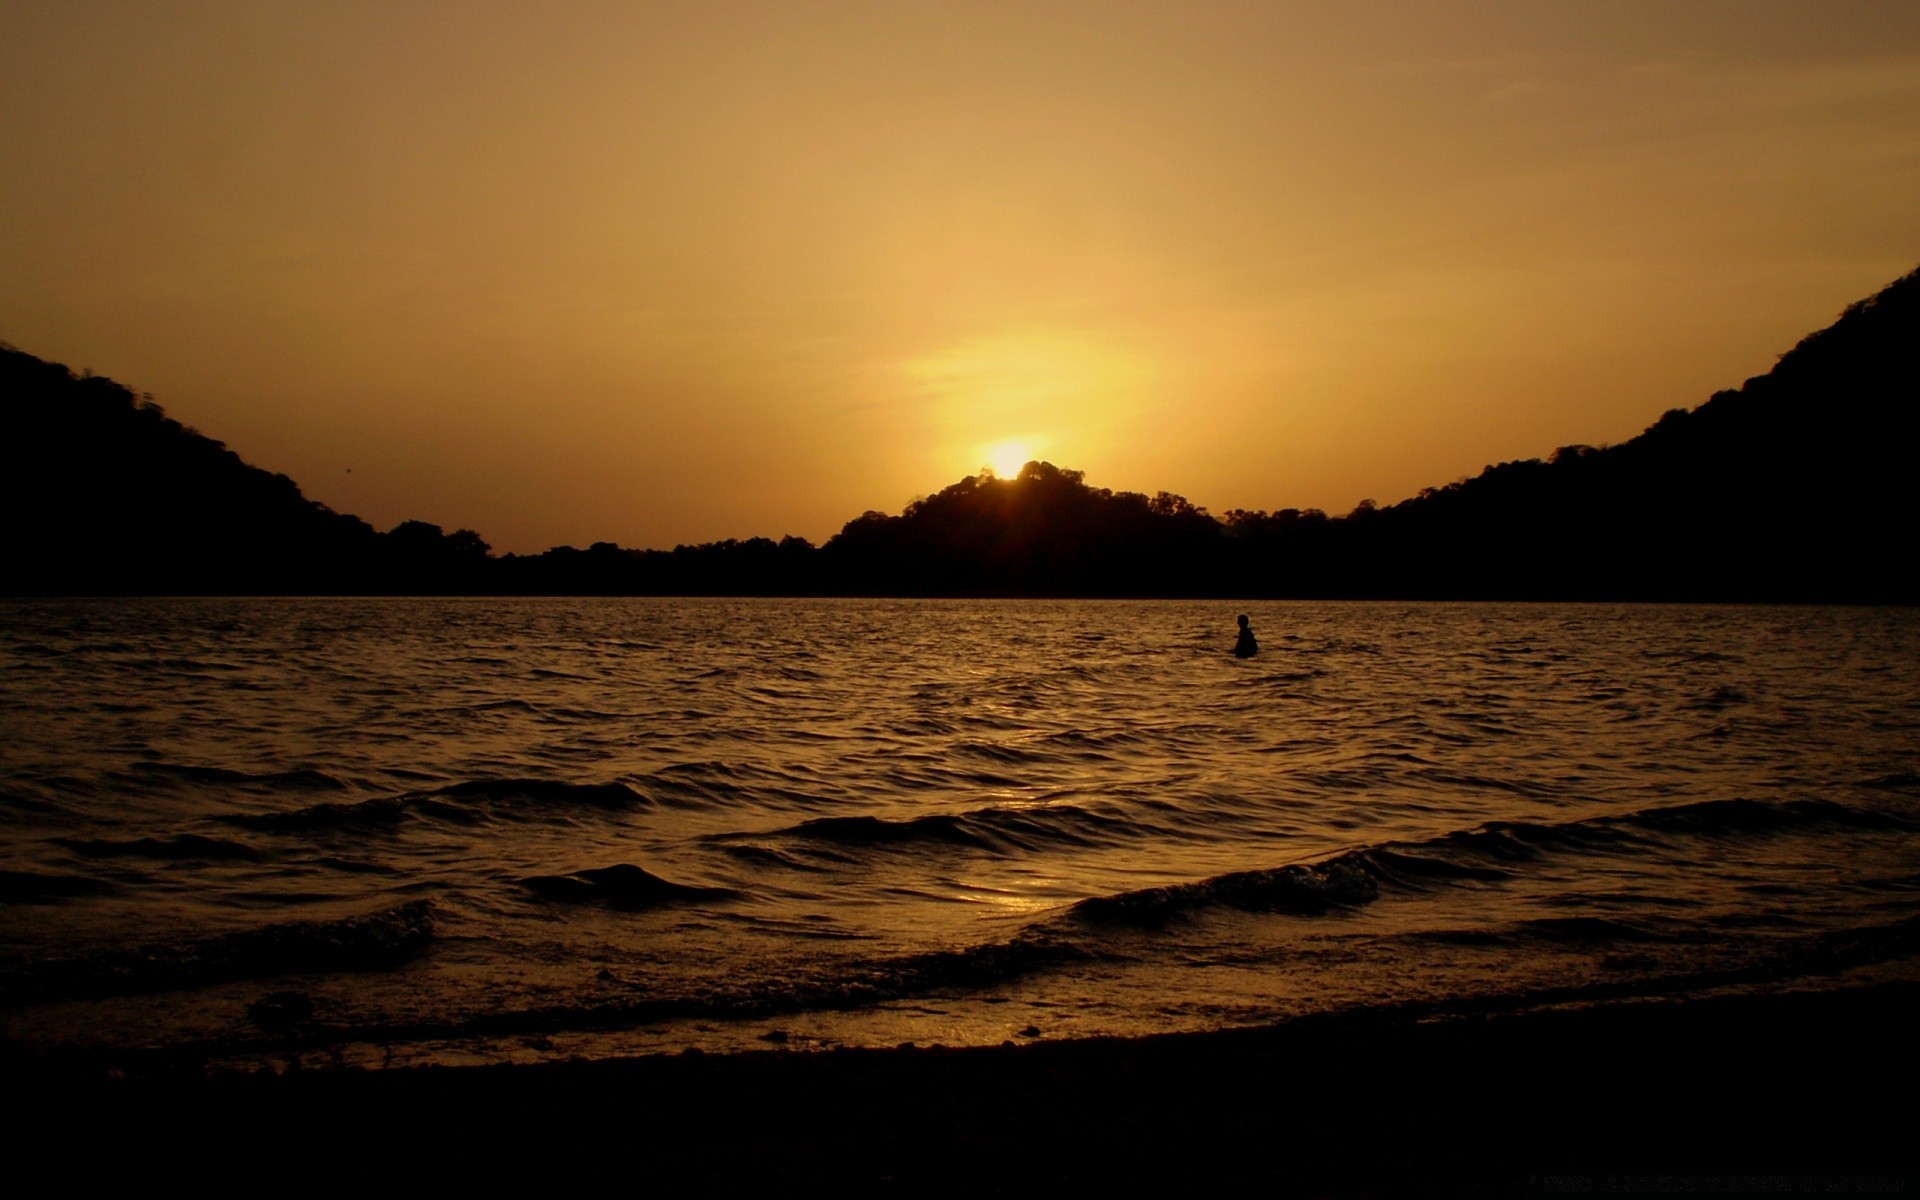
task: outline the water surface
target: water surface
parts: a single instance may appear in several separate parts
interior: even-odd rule
[[[263,1055],[354,1062],[474,1061],[756,1045],[921,1044],[1208,1029],[1354,1005],[1481,1006],[1752,987],[1825,986],[1911,967],[1920,937],[1920,618],[1910,610],[1562,605],[881,601],[183,599],[3,602],[0,613],[0,1020],[25,1044],[171,1048],[224,1061]],[[1229,654],[1242,608],[1262,640],[1256,659]]]

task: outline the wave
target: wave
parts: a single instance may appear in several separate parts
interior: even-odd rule
[[[229,673],[238,673],[248,669],[243,664],[187,657],[176,657],[158,660],[152,663],[152,667],[172,671],[177,671],[190,675],[212,672]]]
[[[1655,830],[1703,833],[1760,833],[1791,829],[1807,829],[1884,831],[1920,829],[1920,823],[1885,811],[1854,808],[1836,801],[1809,798],[1780,801],[1762,801],[1743,798],[1729,798],[1645,809],[1615,817],[1596,818],[1594,823],[1612,823]]]
[[[1054,746],[1065,746],[1077,751],[1090,749],[1103,751],[1124,749],[1150,744],[1153,739],[1142,731],[1129,728],[1095,732],[1077,729],[1070,729],[1049,733],[1037,739],[1039,743]]]
[[[258,861],[262,856],[259,851],[242,843],[192,834],[186,834],[168,838],[146,837],[122,840],[58,838],[55,842],[86,858],[128,857],[169,861],[217,860]]]
[[[426,798],[454,801],[466,806],[478,806],[497,811],[576,808],[625,810],[645,805],[646,797],[622,782],[581,784],[535,779],[505,779],[463,782],[438,789]]]
[[[722,853],[760,869],[770,869],[796,871],[817,871],[827,869],[817,863],[770,848],[749,843],[721,844]]]
[[[40,903],[80,896],[99,894],[116,890],[110,882],[79,875],[9,870],[0,870],[0,903]]]
[[[1862,781],[1862,786],[1879,790],[1902,791],[1912,791],[1920,788],[1920,774],[1912,771],[1900,771],[1886,774]]]
[[[212,783],[312,791],[329,790],[345,790],[349,785],[344,781],[321,770],[304,768],[281,771],[251,772],[222,767],[175,763],[149,760],[132,763],[131,770],[142,775],[178,778],[200,783]]]
[[[662,996],[631,982],[631,994],[579,1002],[489,1012],[469,1018],[362,1029],[317,1027],[305,1035],[315,1043],[515,1035],[573,1030],[628,1028],[677,1019],[747,1020],[814,1011],[847,1011],[942,993],[991,990],[1033,974],[1100,958],[1097,946],[1071,928],[1087,914],[1078,906],[1063,920],[1044,922],[1007,939],[968,947],[838,963],[831,976],[767,980],[724,986],[692,995]],[[1578,1003],[1831,974],[1912,954],[1920,948],[1920,917],[1878,926],[1807,935],[1787,940],[1762,960],[1732,966],[1689,969],[1678,963],[1652,975],[1634,973],[1571,984],[1447,998],[1418,1005],[1436,1012],[1490,1010],[1548,1004]],[[1578,918],[1547,921],[1533,934],[1553,940],[1602,946],[1658,940],[1658,934],[1624,922]],[[1483,940],[1486,934],[1475,930],[1457,935],[1466,940]],[[1455,936],[1424,932],[1408,936],[1427,938]]]
[[[102,996],[180,990],[239,980],[288,974],[389,969],[411,959],[425,948],[435,934],[435,907],[431,900],[415,900],[382,910],[335,919],[285,922],[237,932],[106,951],[65,959],[43,959],[0,968],[0,1006]]]
[[[63,806],[53,802],[6,790],[0,790],[0,810],[10,810],[40,814],[58,813],[64,811]]]
[[[801,771],[763,767],[747,767],[716,761],[675,763],[646,774],[632,776],[636,788],[643,788],[654,803],[685,808],[706,808],[747,804],[776,808],[783,806],[817,808],[818,800],[814,779]]]
[[[946,749],[946,753],[958,757],[1005,765],[1023,765],[1047,762],[1053,756],[1017,745],[975,740],[963,740],[953,744]]]
[[[1286,685],[1301,683],[1324,677],[1325,673],[1316,667],[1304,670],[1287,672],[1283,671],[1251,676],[1245,679],[1236,681],[1234,686],[1241,687],[1264,688],[1280,688]]]
[[[425,1020],[368,1027],[312,1026],[272,1044],[279,1050],[300,1042],[323,1044],[520,1035],[566,1031],[621,1029],[678,1019],[749,1020],[812,1011],[854,1010],[946,992],[986,991],[1036,973],[1098,958],[1096,950],[1057,921],[1031,927],[1010,938],[963,948],[841,962],[832,976],[770,980],[722,986],[693,995],[663,996],[608,974],[603,977],[610,985],[632,989],[628,995],[526,1008],[494,1010],[476,1016],[441,1021]],[[1387,1005],[1394,1010],[1439,1014],[1501,1011],[1543,1005],[1577,1004],[1834,974],[1920,951],[1920,917],[1897,922],[1790,938],[1759,961],[1691,969],[1678,962],[1649,975],[1633,972],[1560,986],[1540,986]],[[1620,922],[1575,920],[1538,933],[1560,941],[1611,943],[1651,940],[1647,932]],[[1608,963],[1628,968],[1631,959],[1611,956]],[[1434,938],[1453,935],[1424,932],[1400,937]],[[1477,930],[1458,935],[1466,940],[1482,940]]]
[[[369,1028],[310,1028],[305,1036],[316,1043],[349,1040],[387,1040],[512,1035],[565,1030],[628,1028],[675,1019],[743,1020],[803,1012],[859,1009],[945,990],[990,988],[1040,970],[1087,958],[1087,953],[1046,928],[1032,928],[1007,940],[963,948],[841,962],[831,976],[768,979],[704,990],[696,995],[662,996],[634,982],[635,993],[587,1002],[493,1011],[462,1019]]]
[[[1688,839],[1767,836],[1783,832],[1833,830],[1898,831],[1920,829],[1919,823],[1894,814],[1815,799],[1766,802],[1735,798],[1695,802],[1561,822],[1497,821],[1420,840],[1383,842],[1355,848],[1327,861],[1245,871],[1190,883],[1085,900],[1087,918],[1153,924],[1178,912],[1215,904],[1252,910],[1307,913],[1370,901],[1378,888],[1417,893],[1465,881],[1495,882],[1513,878],[1548,855],[1613,853]],[[779,869],[814,869],[809,861],[859,862],[859,852],[932,853],[957,849],[1006,857],[1176,837],[1176,831],[1143,818],[1139,810],[1125,816],[1072,804],[1000,806],[898,819],[867,815],[817,817],[766,832],[713,835],[707,839],[734,857]]]
[[[263,831],[354,830],[367,831],[395,826],[408,818],[408,805],[404,797],[383,797],[357,802],[330,802],[311,805],[289,811],[252,814],[225,814],[219,820],[244,828]]]
[[[1689,699],[1680,704],[1681,709],[1702,712],[1720,712],[1729,708],[1750,703],[1750,697],[1738,687],[1718,686],[1711,691]]]
[[[1667,922],[1665,928],[1653,919],[1576,915],[1530,918],[1517,924],[1508,936],[1508,940],[1533,939],[1561,944],[1606,946],[1640,943],[1660,943],[1696,939],[1700,935],[1689,927]]]
[[[1224,907],[1246,911],[1315,914],[1363,905],[1379,895],[1379,884],[1364,868],[1356,855],[1346,855],[1315,865],[1296,864],[1278,868],[1235,872],[1191,883],[1170,885],[1081,900],[1068,910],[1075,919],[1097,925],[1158,926],[1180,914],[1199,908]]]
[[[1920,825],[1892,814],[1851,808],[1833,801],[1807,799],[1771,803],[1726,798],[1557,823],[1497,822],[1420,841],[1384,843],[1353,849],[1317,862],[1227,873],[1202,880],[1089,898],[1070,907],[1071,918],[1094,925],[1159,926],[1182,914],[1209,908],[1312,916],[1371,903],[1384,888],[1414,893],[1467,880],[1497,881],[1514,877],[1524,865],[1554,854],[1607,853],[1659,836],[1676,834],[1712,838],[1813,830],[1913,830]],[[1538,922],[1538,935],[1563,940],[1595,937],[1628,940],[1663,937],[1658,929],[1612,922],[1598,930],[1587,917]]]
[[[1560,823],[1499,821],[1417,842],[1389,842],[1353,852],[1364,869],[1381,884],[1416,891],[1462,879],[1497,880],[1513,877],[1523,865],[1556,853],[1605,853],[1679,835],[1692,838],[1716,839],[1804,831],[1911,831],[1920,824],[1886,812],[1853,808],[1830,800],[1806,799],[1770,802],[1731,798],[1657,807]]]
[[[625,1028],[674,1019],[751,1019],[807,1011],[852,1010],[944,992],[989,990],[1029,975],[1085,962],[1128,959],[1144,952],[1133,931],[1162,929],[1183,916],[1220,908],[1310,920],[1374,903],[1386,890],[1421,890],[1464,879],[1498,878],[1546,855],[1615,852],[1651,837],[1766,837],[1780,830],[1912,828],[1904,818],[1814,799],[1773,803],[1718,799],[1556,823],[1500,822],[1426,839],[1364,846],[1315,862],[1223,874],[1196,881],[1085,899],[1027,926],[1011,937],[970,946],[834,962],[828,972],[750,979],[680,996],[610,981],[625,990],[543,1006],[364,1030],[316,1026],[298,1036],[324,1040],[512,1035],[563,1030]],[[1527,1002],[1566,1002],[1841,971],[1920,950],[1920,917],[1876,927],[1794,936],[1739,964],[1688,966],[1697,956],[1656,955],[1638,967],[1639,950],[1711,937],[1712,930],[1655,916],[1571,915],[1534,918],[1497,928],[1388,934],[1501,946],[1541,941],[1606,955],[1607,974],[1593,981],[1526,994]],[[432,933],[431,904],[420,902],[364,919],[399,927],[418,920],[418,937],[349,934],[346,924],[296,925],[41,969],[4,980],[0,998],[13,1003],[43,996],[166,988],[295,970],[362,969],[369,958],[393,961],[417,950]],[[623,864],[519,881],[549,901],[634,909],[735,896],[729,889],[689,887]],[[853,818],[803,823],[781,832],[865,845],[874,838],[949,844],[957,831],[976,837],[989,821],[1088,814],[1069,805],[1038,809],[1001,808],[906,821]]]
[[[623,910],[647,909],[685,901],[736,898],[739,894],[731,889],[675,884],[634,865],[623,863],[561,875],[542,875],[522,879],[521,884],[547,899],[570,903],[592,903]]]
[[[1920,951],[1920,916],[1885,923],[1785,936],[1763,949],[1753,950],[1741,961],[1699,965],[1694,951],[1679,959],[1635,952],[1653,943],[1711,941],[1711,933],[1653,928],[1643,922],[1593,918],[1553,918],[1524,922],[1506,930],[1417,931],[1392,935],[1391,940],[1432,941],[1511,948],[1518,941],[1537,940],[1585,946],[1597,950],[1622,947],[1599,958],[1601,967],[1620,974],[1561,986],[1536,987],[1516,992],[1453,997],[1430,1004],[1433,1010],[1478,1011],[1549,1004],[1580,1004],[1742,985],[1767,984],[1837,975],[1864,967],[1911,957]]]
[[[1315,862],[1227,873],[1196,881],[1087,898],[1001,942],[857,964],[836,982],[744,993],[717,1001],[716,1016],[754,1016],[788,1009],[861,1006],[946,988],[990,987],[1030,973],[1074,962],[1139,954],[1140,945],[1104,946],[1105,930],[1161,929],[1183,915],[1223,909],[1309,919],[1366,906],[1388,891],[1418,892],[1468,881],[1498,881],[1550,856],[1631,852],[1655,842],[1760,838],[1808,832],[1899,832],[1920,829],[1920,823],[1895,813],[1809,798],[1771,802],[1731,798],[1668,805],[1562,822],[1494,822],[1421,840],[1386,842],[1352,849]],[[1000,807],[896,821],[865,816],[802,822],[775,835],[855,847],[898,844],[1003,846],[1015,829],[1056,837],[1079,824],[1111,837],[1114,827],[1142,827],[1069,804],[1037,808]],[[1842,971],[1920,951],[1920,917],[1885,925],[1788,937],[1763,959],[1738,968],[1684,971],[1668,979],[1624,979],[1598,986],[1592,997]],[[1723,930],[1651,914],[1547,916],[1489,929],[1394,936],[1450,936],[1490,944],[1542,942],[1607,950],[1718,939]],[[1581,999],[1586,993],[1574,987],[1553,1000]]]
[[[993,847],[993,842],[970,829],[962,817],[951,815],[933,815],[897,821],[862,815],[811,819],[776,833],[792,838],[856,847],[919,843],[956,844],[988,849]]]
[[[848,848],[961,846],[994,853],[1029,853],[1046,847],[1102,845],[1154,836],[1155,829],[1146,823],[1069,804],[1038,806],[993,806],[962,812],[892,820],[869,815],[813,818],[766,834],[720,835],[718,841],[736,841],[757,837],[769,837]]]
[[[226,815],[220,819],[245,828],[270,831],[374,830],[394,827],[414,818],[469,825],[495,818],[519,818],[561,815],[580,809],[626,811],[648,805],[650,799],[625,783],[578,784],[536,779],[506,779],[463,782],[431,790],[348,803],[326,802],[280,812]]]
[[[516,697],[505,697],[467,706],[465,710],[471,712],[512,711],[538,714],[543,711],[540,707],[522,698]],[[506,665],[506,660],[484,660],[502,665]]]

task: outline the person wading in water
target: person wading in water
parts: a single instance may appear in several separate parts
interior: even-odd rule
[[[1243,658],[1251,657],[1258,653],[1258,644],[1251,629],[1248,616],[1242,613],[1238,618],[1239,631],[1238,638],[1233,651],[1236,657]]]

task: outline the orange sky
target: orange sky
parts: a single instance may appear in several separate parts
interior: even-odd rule
[[[124,3],[10,1],[0,8],[0,337],[24,350],[118,378],[318,499],[387,527],[408,516],[479,531],[503,551],[610,540],[637,547],[790,532],[821,540],[864,509],[889,511],[1021,448],[1117,489],[1177,491],[1212,509],[1387,503],[1501,460],[1630,437],[1659,415],[1762,372],[1795,340],[1920,262],[1920,4],[1912,3],[1088,3]]]

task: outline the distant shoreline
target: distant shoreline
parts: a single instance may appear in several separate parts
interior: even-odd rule
[[[302,592],[153,592],[41,593],[0,591],[0,601],[25,602],[144,600],[248,600],[271,601],[340,600],[444,601],[583,600],[773,601],[920,602],[1000,602],[1294,604],[1340,603],[1369,604],[1497,605],[1635,605],[1671,607],[1920,608],[1920,599],[1859,599],[1618,597],[1614,596],[1488,597],[1380,595],[1277,596],[1259,595],[1031,595],[928,594],[649,593],[555,592],[484,593],[480,592]]]

